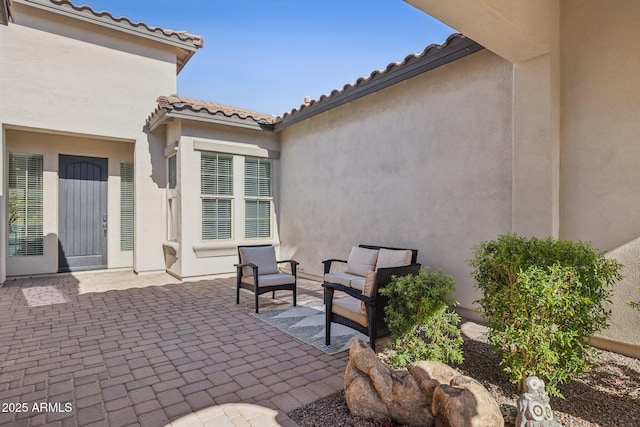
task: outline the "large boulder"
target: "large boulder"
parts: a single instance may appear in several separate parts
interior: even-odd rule
[[[403,425],[433,427],[504,427],[504,421],[499,407],[488,391],[478,382],[472,378],[460,375],[458,371],[442,363],[430,361],[417,362],[408,369],[392,369],[380,360],[370,347],[362,341],[354,338],[350,343],[349,360],[345,374],[345,393],[347,405],[352,414],[365,418],[392,418]]]
[[[425,396],[428,402],[432,401],[435,388],[441,384],[449,384],[452,379],[461,375],[458,371],[443,363],[435,361],[419,361],[408,367],[409,371],[417,381]]]
[[[349,361],[345,375],[345,395],[348,408],[352,414],[366,418],[385,417],[389,416],[400,423],[413,426],[433,426],[434,421],[431,412],[431,404],[426,398],[415,378],[406,370],[394,370],[384,364],[367,344],[360,340],[352,339],[350,344]]]
[[[378,418],[387,418],[390,416],[388,411],[377,392],[373,386],[368,376],[365,375],[349,361],[345,373],[345,395],[348,407],[353,415],[367,419]]]
[[[432,411],[435,416],[435,427],[504,427],[504,421],[499,407],[485,387],[472,378],[465,376],[457,376],[451,380],[449,385],[442,384],[435,389],[432,402]]]

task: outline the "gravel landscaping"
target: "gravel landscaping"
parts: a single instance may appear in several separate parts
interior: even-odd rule
[[[559,387],[566,399],[551,398],[551,404],[556,419],[565,427],[635,427],[640,426],[640,360],[601,350],[597,357],[597,364],[579,379]],[[519,395],[516,387],[503,378],[498,366],[499,360],[491,351],[486,343],[474,340],[467,340],[464,345],[465,363],[456,367],[459,371],[480,381],[491,393],[499,404],[504,403],[515,404]],[[378,420],[374,422],[351,416],[346,405],[343,391],[291,412],[288,416],[302,427],[347,426],[381,426],[394,427],[399,425],[391,420]]]

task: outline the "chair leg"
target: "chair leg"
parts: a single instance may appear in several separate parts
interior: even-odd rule
[[[369,325],[369,332],[370,346],[375,353],[376,348],[375,350],[376,334],[375,325],[370,322]]]
[[[236,304],[239,304],[240,302],[240,286],[237,286],[236,293]]]
[[[255,312],[256,314],[259,313],[259,303],[258,298],[259,300],[259,295],[256,289],[255,296]]]
[[[329,312],[326,312],[325,319],[326,317],[325,332],[325,345],[328,346],[330,345],[331,337],[331,323],[330,316],[331,316]]]
[[[296,304],[297,290],[295,286],[294,285],[293,292],[293,305],[294,307],[298,304]]]
[[[272,299],[275,299],[275,291],[272,291]]]

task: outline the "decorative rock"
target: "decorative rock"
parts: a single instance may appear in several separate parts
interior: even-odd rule
[[[418,382],[428,402],[432,401],[435,388],[441,384],[449,384],[452,379],[460,375],[460,373],[456,370],[443,363],[435,361],[419,361],[410,366],[409,370]]]
[[[349,361],[345,375],[345,396],[348,408],[353,415],[370,418],[390,416],[400,423],[415,426],[433,426],[433,418],[429,404],[418,383],[407,370],[392,370],[380,360],[367,344],[360,340],[352,339],[349,352]]]
[[[443,363],[435,361],[418,361],[409,367],[409,370],[416,379],[421,380],[427,378],[436,380],[442,384],[449,384],[452,379],[461,375],[457,370]]]
[[[504,427],[504,421],[499,407],[488,391],[478,382],[472,378],[465,376],[457,376],[451,380],[450,386],[440,385],[435,389],[432,404],[432,411],[434,415],[436,427]]]
[[[377,418],[387,418],[390,416],[388,411],[369,379],[365,376],[349,361],[345,373],[345,395],[348,407],[353,415],[368,419]]]
[[[545,390],[545,386],[544,381],[535,376],[525,378],[525,392],[518,400],[518,411],[515,425],[518,427],[562,427],[561,424],[555,421],[553,415],[549,402],[550,400]]]
[[[349,352],[349,361],[345,374],[345,396],[349,410],[354,415],[366,418],[390,417],[404,425],[434,427],[504,427],[504,422],[500,409],[487,390],[476,380],[461,375],[454,369],[442,363],[429,361],[417,362],[408,369],[396,370],[384,364],[367,344],[360,340],[352,339]]]

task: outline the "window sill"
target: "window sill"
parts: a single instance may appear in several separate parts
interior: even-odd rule
[[[257,239],[255,240],[212,242],[204,242],[193,245],[194,252],[198,258],[229,256],[237,256],[237,247],[241,245],[256,245],[263,244],[280,245],[279,241],[271,239]]]

